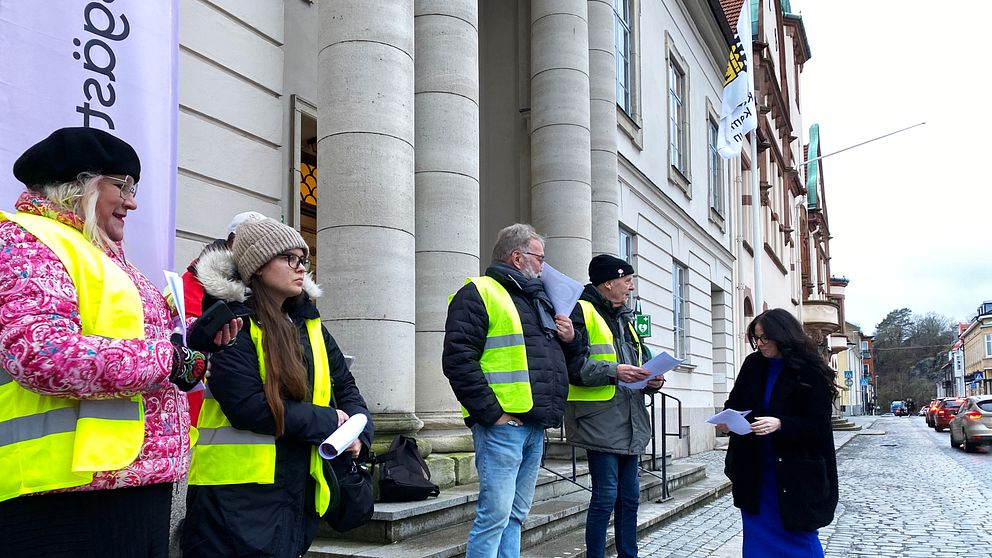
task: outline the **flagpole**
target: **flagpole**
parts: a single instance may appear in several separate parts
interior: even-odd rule
[[[763,312],[762,273],[762,259],[763,247],[761,215],[761,204],[758,165],[757,129],[751,131],[750,152],[751,186],[752,234],[752,242],[754,273],[754,286],[753,295],[755,316]]]

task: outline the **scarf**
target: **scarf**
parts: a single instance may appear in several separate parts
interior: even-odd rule
[[[494,277],[502,283],[514,283],[528,299],[538,318],[539,324],[546,336],[550,338],[556,335],[557,331],[552,303],[545,291],[543,281],[539,278],[530,279],[526,277],[517,269],[502,262],[493,262],[487,270],[487,274]]]

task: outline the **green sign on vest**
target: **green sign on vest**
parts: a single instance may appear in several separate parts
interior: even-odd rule
[[[651,336],[651,315],[637,315],[635,318],[635,329],[639,338],[646,338]]]

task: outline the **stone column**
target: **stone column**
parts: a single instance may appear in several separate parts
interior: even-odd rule
[[[321,0],[319,4],[318,71],[318,189],[317,241],[320,249],[318,272],[326,294],[318,301],[322,317],[344,352],[356,356],[352,370],[372,413],[378,434],[413,433],[423,426],[415,414],[415,367],[414,81],[414,51],[413,0]]]
[[[549,262],[561,271],[580,281],[585,279],[591,252],[591,205],[589,43],[586,0],[531,0],[531,106],[530,129],[531,148],[532,224],[547,240],[546,250]]]
[[[592,254],[618,254],[619,188],[617,162],[616,56],[615,51],[615,17],[611,0],[588,0],[589,42],[590,137],[591,145],[591,212]]]
[[[464,425],[458,403],[440,367],[448,297],[462,286],[466,277],[478,275],[480,235],[479,209],[480,205],[479,176],[480,153],[479,122],[479,61],[478,0],[416,0],[415,12],[416,211],[416,413],[426,426],[419,436],[429,441],[434,452],[468,452],[473,450],[471,433]]]

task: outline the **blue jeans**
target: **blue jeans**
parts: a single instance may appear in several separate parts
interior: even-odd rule
[[[637,512],[640,498],[638,471],[638,456],[607,453],[587,450],[588,461],[592,484],[592,494],[587,516],[585,536],[586,540],[587,554],[588,558],[600,558],[604,557],[607,529],[611,513],[615,513],[614,530],[618,558],[636,558],[638,550],[637,543]]]
[[[519,558],[521,526],[530,509],[535,490],[537,476],[543,451],[544,427],[536,424],[527,424],[520,426],[500,425],[488,427],[477,424],[472,426],[476,465],[480,480],[480,491],[476,514],[468,539],[466,558]]]

